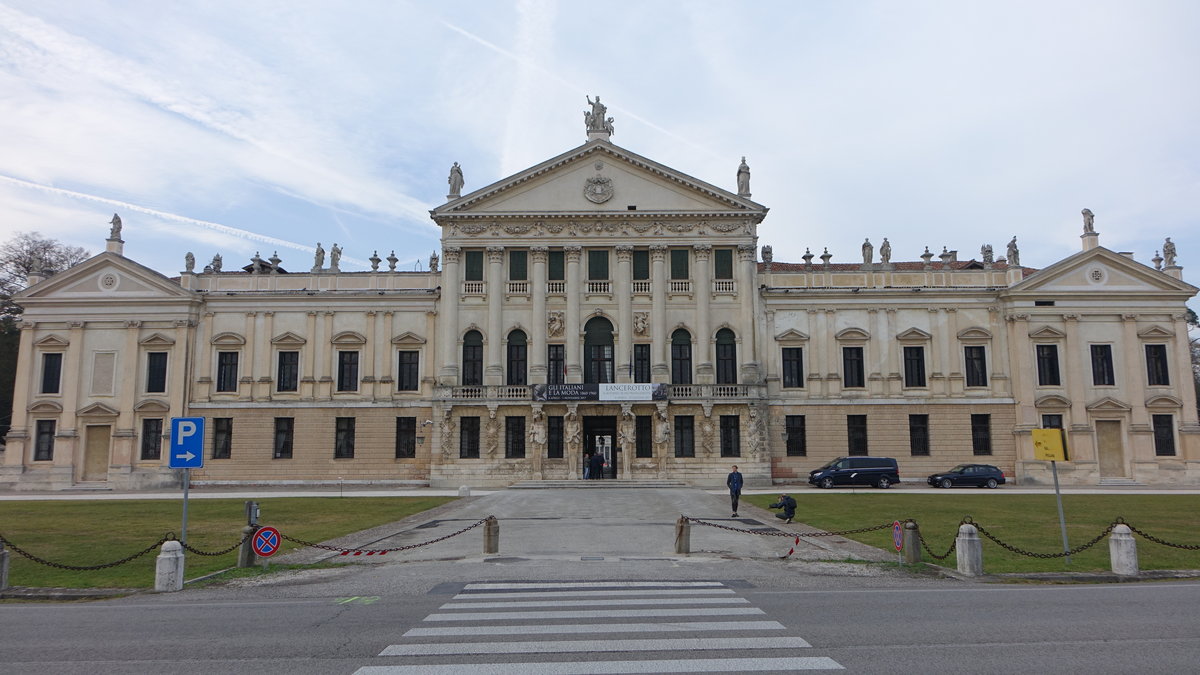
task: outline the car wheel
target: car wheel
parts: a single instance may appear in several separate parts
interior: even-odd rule
[[[883,476],[878,479],[876,486],[880,489],[886,489],[890,487],[891,483],[890,478]]]
[[[952,487],[952,481],[948,478],[943,478],[940,482],[940,487],[948,489]]]
[[[819,482],[819,486],[823,489],[829,489],[833,487],[834,483],[833,479],[829,477],[824,477]]]
[[[986,487],[990,489],[995,489],[998,485],[998,481],[994,478],[989,478],[986,483]]]

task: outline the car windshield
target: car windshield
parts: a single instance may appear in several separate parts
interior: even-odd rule
[[[956,466],[946,473],[963,473],[971,466],[963,464]]]
[[[822,470],[835,468],[839,465],[840,459],[835,459],[818,468],[818,470]]]

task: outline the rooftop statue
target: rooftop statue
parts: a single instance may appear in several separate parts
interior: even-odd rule
[[[584,111],[585,122],[586,130],[590,133],[596,132],[614,134],[613,117],[606,117],[607,107],[601,103],[599,95],[593,102],[590,96],[586,96],[587,101],[591,107],[591,111]]]
[[[320,242],[318,242],[315,249],[314,256],[314,265],[312,269],[313,272],[317,272],[321,270],[324,264],[325,255],[325,251],[322,247]]]
[[[1085,208],[1081,212],[1084,223],[1084,233],[1095,233],[1094,226],[1094,214],[1089,209]]]
[[[1019,266],[1019,250],[1017,244],[1017,239],[1015,235],[1007,246],[1006,256],[1008,264],[1012,266]]]
[[[188,251],[185,256],[185,270],[188,274],[194,272],[195,262],[195,258],[192,252]]]
[[[463,174],[458,162],[454,162],[450,170],[448,179],[449,187],[449,192],[448,197],[457,197],[461,196],[461,192],[464,185],[464,179]]]
[[[1174,243],[1167,237],[1163,245],[1162,251],[1165,267],[1172,267],[1176,265],[1176,248]]]
[[[867,237],[862,246],[863,265],[869,265],[872,263],[874,248]]]
[[[110,220],[111,227],[109,239],[112,240],[119,240],[121,236],[122,225],[122,221],[118,214],[114,213],[111,222]]]
[[[744,156],[743,156],[737,171],[737,187],[739,196],[750,197],[750,170]]]
[[[881,263],[885,265],[889,264],[892,251],[890,243],[886,237],[885,237],[880,247],[880,251]]]

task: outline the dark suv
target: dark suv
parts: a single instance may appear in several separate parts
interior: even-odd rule
[[[899,481],[897,461],[891,458],[873,457],[859,457],[840,457],[810,472],[808,482],[822,488],[831,488],[837,485],[873,485],[884,490]]]

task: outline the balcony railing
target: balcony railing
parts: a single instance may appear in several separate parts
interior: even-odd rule
[[[561,280],[556,281],[548,281],[546,284],[546,291],[547,295],[565,295],[566,291],[566,282]]]
[[[634,280],[632,283],[632,293],[636,295],[650,295],[652,291],[652,282],[647,280]]]
[[[527,401],[531,399],[531,387],[526,385],[472,385],[462,386],[438,387],[438,398],[460,401]],[[669,396],[670,400],[731,399],[741,399],[758,398],[763,392],[763,385],[731,384],[670,384]]]
[[[530,387],[522,385],[481,385],[479,386],[461,386],[447,387],[443,389],[441,397],[456,400],[506,400],[517,401],[530,399]]]
[[[463,294],[472,295],[481,295],[485,294],[486,286],[484,281],[463,281]]]
[[[708,399],[713,398],[726,399],[751,397],[751,392],[759,390],[760,386],[739,384],[702,385],[696,384],[687,384],[683,385],[671,385],[670,399]]]
[[[530,285],[528,281],[509,281],[507,284],[507,295],[529,295],[529,287]]]
[[[671,293],[683,294],[692,292],[692,284],[691,280],[670,280],[669,285],[669,289]]]
[[[587,281],[587,294],[611,294],[611,281]]]
[[[722,279],[716,279],[713,283],[713,292],[717,294],[736,294],[736,283],[734,280]]]

